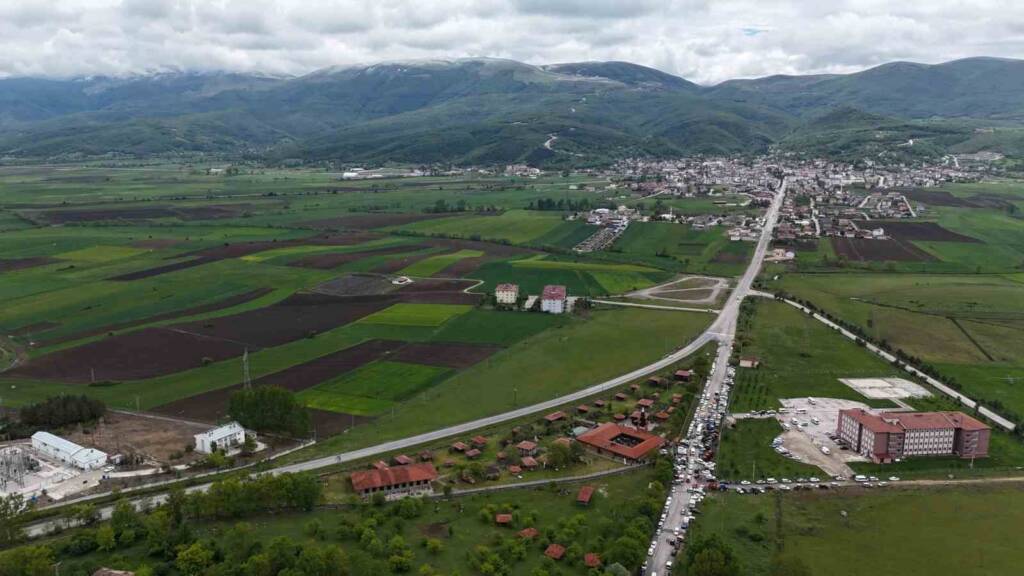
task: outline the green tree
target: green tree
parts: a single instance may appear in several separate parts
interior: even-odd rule
[[[191,545],[181,550],[176,557],[175,564],[176,568],[185,576],[199,576],[208,568],[213,565],[214,557],[214,552],[200,542],[196,542]]]
[[[117,546],[117,537],[113,528],[110,524],[104,524],[97,529],[95,537],[97,546],[100,551],[107,552],[113,551]]]
[[[7,576],[50,576],[53,572],[53,565],[55,561],[53,551],[47,546],[22,546],[0,554],[0,575]]]
[[[20,523],[18,517],[24,509],[24,502],[21,494],[12,494],[8,496],[0,498],[0,545],[7,545],[19,540],[22,534]]]
[[[716,534],[710,537],[695,541],[686,549],[686,575],[691,576],[738,576],[739,572],[738,562],[730,547],[721,540]]]
[[[228,411],[230,415],[244,426],[262,432],[275,432],[289,434],[298,437],[304,437],[309,433],[310,425],[308,412],[292,391],[276,386],[260,386],[253,388],[240,390],[231,396]]]

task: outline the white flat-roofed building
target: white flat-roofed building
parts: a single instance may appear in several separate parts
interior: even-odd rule
[[[218,450],[222,451],[226,451],[233,447],[241,445],[245,442],[245,429],[237,422],[231,422],[224,425],[196,435],[194,436],[195,442],[195,451],[208,454]]]
[[[92,470],[100,468],[106,465],[108,457],[106,453],[96,449],[83,447],[75,443],[45,431],[39,431],[32,435],[32,445],[34,449],[61,462],[83,470]]]

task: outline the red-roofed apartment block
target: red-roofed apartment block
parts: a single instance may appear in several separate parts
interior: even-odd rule
[[[354,490],[364,497],[380,492],[384,493],[388,500],[411,496],[428,495],[433,493],[431,482],[437,479],[438,475],[433,465],[429,463],[420,463],[381,469],[353,472],[350,477]]]
[[[561,285],[546,285],[543,289],[541,297],[541,311],[554,314],[561,314],[565,312],[565,305],[567,297],[566,287]]]
[[[649,454],[660,447],[664,442],[663,438],[645,431],[627,427],[614,423],[606,423],[579,436],[577,440],[599,453],[623,459],[627,462],[644,462]]]
[[[917,456],[944,456],[955,455],[965,459],[987,457],[991,430],[987,425],[961,412],[919,412],[901,413],[893,412],[877,414],[861,409],[846,409],[839,411],[837,422],[837,433],[841,441],[857,452],[877,463],[886,463],[898,459]]]

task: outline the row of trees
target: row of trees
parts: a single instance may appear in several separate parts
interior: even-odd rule
[[[293,392],[276,386],[258,386],[237,391],[230,398],[228,412],[230,416],[247,428],[260,432],[285,434],[295,437],[306,437],[310,430],[310,421],[308,411],[296,398]]]
[[[106,406],[102,401],[83,395],[58,395],[21,408],[19,412],[19,417],[22,424],[32,428],[53,428],[97,420],[105,414]]]

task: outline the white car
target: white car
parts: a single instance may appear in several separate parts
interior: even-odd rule
[[[896,482],[900,480],[900,478],[896,476],[890,476],[889,479],[889,481]]]

